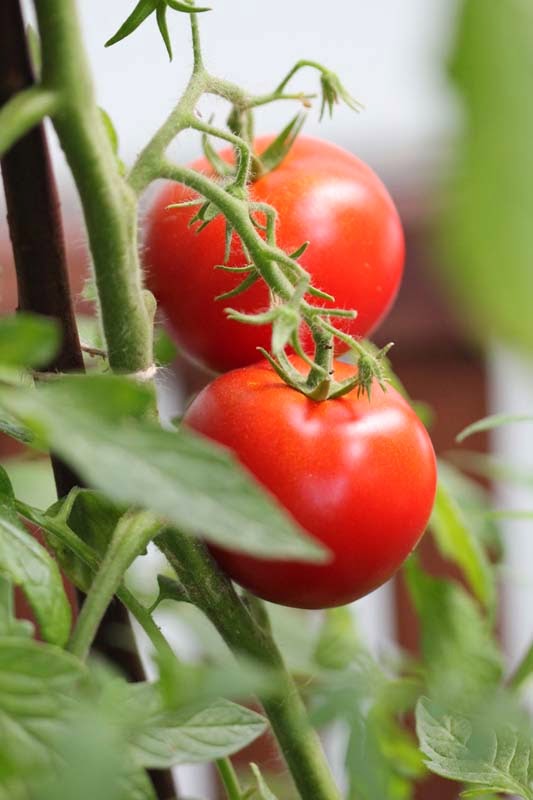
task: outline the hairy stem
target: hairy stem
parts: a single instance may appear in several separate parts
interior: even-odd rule
[[[261,700],[300,794],[304,800],[339,800],[340,795],[334,783],[318,738],[310,724],[299,692],[285,666],[281,655],[268,630],[260,626],[250,611],[238,597],[231,583],[217,568],[202,543],[172,530],[166,530],[155,542],[165,554],[175,571],[191,602],[201,609],[215,626],[233,652],[255,660],[275,670],[278,677],[279,690],[275,697],[265,697]]]
[[[137,207],[135,195],[122,177],[95,100],[91,78],[79,25],[76,7],[73,0],[34,0],[42,43],[43,68],[42,73],[43,87],[60,94],[61,103],[53,119],[57,133],[75,179],[82,203],[91,249],[103,324],[110,364],[114,371],[135,372],[147,369],[152,364],[152,320],[143,296],[137,246]]]

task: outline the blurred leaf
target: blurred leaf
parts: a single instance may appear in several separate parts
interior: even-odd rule
[[[4,466],[13,486],[17,499],[41,508],[49,506],[57,498],[52,468],[49,458],[31,458],[22,457],[5,459]]]
[[[5,493],[0,494],[0,573],[4,574],[16,585],[21,587],[25,594],[39,624],[43,638],[58,645],[65,645],[70,632],[71,618],[71,609],[66,596],[58,566],[51,556],[27,530],[19,519],[13,504],[13,496],[6,493],[6,482],[4,478],[1,485]],[[2,470],[1,475],[6,475]]]
[[[476,421],[465,428],[456,436],[456,441],[461,442],[470,436],[480,432],[488,431],[512,423],[529,422],[533,422],[533,416],[529,414],[495,414]]]
[[[32,433],[19,424],[12,418],[4,414],[0,419],[0,432],[25,444],[30,443],[33,438]]]
[[[531,267],[531,253],[533,249],[533,160],[531,156],[531,142],[533,138],[533,106],[525,101],[530,91],[530,77],[533,71],[533,10],[530,3],[519,0],[503,0],[490,4],[483,0],[465,0],[461,5],[451,72],[465,107],[466,125],[451,193],[450,206],[442,234],[447,257],[447,275],[455,295],[464,308],[474,334],[483,339],[495,337],[529,350],[533,349],[533,320],[529,301],[533,294],[533,271]]]
[[[27,620],[17,620],[14,615],[13,588],[11,581],[0,573],[0,637],[16,637],[21,638],[28,637],[32,637],[34,632],[33,625]]]
[[[155,328],[154,355],[154,361],[160,366],[166,366],[174,361],[178,353],[178,349],[164,328],[160,326]]]
[[[262,775],[258,766],[254,763],[250,763],[250,766],[256,781],[259,794],[259,798],[262,800],[277,800],[276,796],[272,792],[267,785]]]
[[[480,543],[482,547],[489,550],[491,555],[499,561],[503,554],[503,546],[501,533],[499,528],[492,516],[492,498],[489,491],[450,463],[439,458],[439,481],[453,498],[459,507],[469,530]]]
[[[433,533],[437,545],[442,555],[457,564],[464,574],[474,593],[483,605],[489,608],[493,607],[495,600],[495,591],[494,574],[489,561],[479,541],[472,533],[468,526],[467,521],[460,508],[453,497],[448,491],[444,482],[439,478],[434,506],[430,522],[430,527]]]
[[[471,702],[489,686],[498,685],[502,675],[502,657],[492,636],[489,622],[484,618],[475,602],[460,585],[451,580],[434,578],[421,570],[415,558],[411,557],[404,568],[407,585],[419,617],[421,628],[421,648],[430,691],[449,703],[459,696],[463,698],[465,703]]]
[[[70,704],[68,698],[85,673],[83,665],[71,655],[54,646],[41,644],[29,639],[1,638],[0,643],[0,735],[2,759],[14,773],[27,773],[28,778],[36,768],[53,764],[54,755],[53,742],[63,729]]]
[[[95,375],[64,378],[44,386],[38,391],[6,388],[0,390],[0,402],[37,434],[90,485],[100,490],[117,503],[140,505],[161,515],[183,531],[238,550],[268,557],[288,556],[305,560],[319,560],[325,557],[323,549],[306,535],[302,534],[277,503],[261,489],[228,451],[184,429],[179,432],[165,431],[149,421],[133,419],[148,408],[151,397],[150,391],[127,379],[114,376]]]
[[[4,316],[0,320],[0,364],[12,367],[31,367],[46,366],[54,356],[59,346],[60,340],[58,325],[51,319],[31,314],[19,312],[15,315]]]
[[[361,644],[356,633],[352,613],[348,607],[340,607],[325,611],[325,619],[320,631],[314,654],[315,661],[321,667],[327,669],[344,669],[353,661],[356,655],[361,649]]]
[[[533,675],[533,642],[529,647],[512,675],[509,679],[509,684],[512,688],[517,689],[521,688]]]
[[[533,732],[518,729],[502,720],[495,729],[488,727],[483,716],[476,719],[447,713],[423,697],[416,706],[417,731],[422,751],[427,757],[428,767],[437,774],[457,781],[482,784],[491,791],[514,795],[533,800]]]

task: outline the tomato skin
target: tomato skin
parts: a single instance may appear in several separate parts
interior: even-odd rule
[[[370,400],[354,391],[339,399],[317,403],[285,385],[266,362],[226,373],[207,386],[194,400],[183,419],[185,425],[233,450],[239,459],[293,516],[303,529],[329,549],[333,557],[328,562],[317,564],[283,560],[265,560],[217,547],[210,548],[221,568],[237,583],[268,601],[301,608],[323,608],[346,604],[374,590],[392,576],[420,539],[432,510],[436,485],[436,461],[429,435],[409,405],[391,386],[385,392],[374,383]],[[337,361],[335,368],[337,381],[353,374],[355,368]],[[293,362],[302,369],[303,363],[293,357]]]
[[[299,261],[310,273],[314,285],[335,296],[335,303],[309,298],[313,303],[358,310],[357,319],[340,323],[344,330],[357,337],[366,336],[378,325],[394,301],[402,276],[404,256],[403,230],[396,209],[386,189],[374,172],[354,155],[334,145],[308,137],[299,137],[280,166],[254,183],[249,190],[253,200],[271,204],[278,212],[277,242],[289,254],[306,241],[312,242]],[[261,280],[244,293],[228,300],[214,301],[215,297],[237,285],[243,277],[213,268],[223,262],[225,223],[220,215],[197,235],[187,225],[197,209],[191,207],[168,209],[168,205],[189,200],[196,195],[183,185],[169,182],[160,191],[146,217],[145,260],[147,286],[155,295],[179,344],[194,357],[219,372],[257,362],[257,346],[270,349],[270,326],[253,327],[227,319],[224,310],[228,306],[247,312],[263,311],[270,305],[267,286]],[[234,234],[229,262],[234,267],[247,263],[238,238]],[[201,159],[190,166],[207,174],[212,174],[208,161]],[[266,148],[272,138],[262,136],[255,143],[257,153]],[[312,352],[311,337],[304,330],[305,348]],[[220,153],[228,161],[232,160],[232,150]],[[343,352],[346,346],[337,341],[337,353]]]

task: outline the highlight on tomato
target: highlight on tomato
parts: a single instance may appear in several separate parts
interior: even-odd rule
[[[184,425],[231,449],[240,461],[285,508],[305,532],[326,546],[332,556],[328,562],[315,564],[286,560],[266,560],[218,547],[210,547],[216,561],[231,578],[260,597],[283,605],[313,609],[342,605],[362,597],[389,579],[417,544],[426,527],[432,509],[436,486],[436,461],[429,435],[411,407],[393,387],[382,388],[374,381],[370,398],[354,390],[340,398],[317,403],[284,383],[266,361],[224,374],[203,389],[186,412]],[[335,378],[341,381],[354,373],[354,366],[335,362]],[[292,357],[293,364],[303,370],[303,360]]]
[[[277,244],[288,253],[296,252],[307,240],[309,245],[298,261],[310,273],[313,286],[334,296],[334,303],[309,297],[309,301],[320,305],[357,310],[357,318],[339,322],[340,328],[354,337],[368,336],[379,325],[394,301],[402,276],[404,257],[404,237],[399,215],[387,190],[373,170],[356,156],[337,146],[315,138],[299,136],[280,165],[250,185],[250,200],[272,205],[278,211]],[[270,305],[269,290],[264,281],[258,281],[243,293],[228,300],[216,301],[216,297],[232,290],[242,280],[242,276],[214,268],[225,261],[225,222],[220,214],[198,233],[189,224],[197,209],[193,207],[168,207],[196,198],[195,192],[180,184],[167,181],[156,197],[146,217],[144,259],[147,285],[155,295],[178,344],[193,357],[216,371],[224,371],[257,362],[257,347],[270,348],[271,327],[245,325],[227,318],[224,309],[229,305],[239,311],[253,313],[266,310]],[[233,266],[243,266],[248,262],[238,238],[234,233],[228,263]],[[212,176],[213,169],[204,157],[190,166]],[[255,142],[255,153],[264,152],[273,137],[260,137]],[[303,344],[310,354],[313,350],[308,329],[302,329]],[[234,157],[230,147],[219,154],[228,164]],[[336,339],[336,354],[345,351],[346,345]]]

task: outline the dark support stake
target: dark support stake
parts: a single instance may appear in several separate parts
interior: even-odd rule
[[[62,372],[83,372],[84,365],[70,293],[59,200],[51,165],[44,128],[41,124],[18,142],[0,161],[8,213],[8,220],[17,274],[19,310],[34,312],[56,319],[61,326],[62,336],[61,349],[47,370]],[[19,0],[0,0],[0,107],[17,92],[34,83]],[[114,600],[109,608],[95,643],[96,648],[121,668],[131,681],[145,680],[144,670],[137,651],[127,613],[123,606]],[[62,497],[81,481],[58,457],[51,456],[58,496]],[[160,770],[149,773],[159,800],[169,800],[176,796],[171,772]],[[111,643],[119,627],[122,634],[121,647],[116,647]]]

